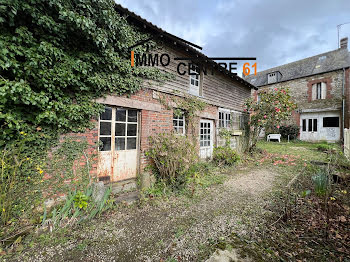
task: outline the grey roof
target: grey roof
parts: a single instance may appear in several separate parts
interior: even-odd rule
[[[269,69],[259,72],[255,75],[250,75],[245,78],[245,80],[258,87],[263,86],[268,84],[268,73],[276,72],[280,72],[282,75],[281,79],[277,82],[281,82],[295,79],[312,75],[324,73],[348,67],[350,66],[350,56],[347,48],[340,48],[335,50],[310,57],[290,63]]]

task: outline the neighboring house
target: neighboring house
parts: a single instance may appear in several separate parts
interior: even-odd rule
[[[319,141],[324,140],[332,142],[338,141],[342,138],[343,128],[349,128],[350,122],[350,91],[349,76],[350,56],[347,48],[348,38],[341,39],[341,47],[336,50],[324,53],[287,64],[269,69],[244,78],[259,89],[253,92],[255,99],[259,100],[259,91],[262,90],[284,87],[289,87],[292,98],[298,105],[298,109],[293,114],[294,123],[300,126],[300,139],[307,141]]]
[[[142,174],[149,161],[145,154],[149,147],[149,137],[163,132],[175,132],[180,134],[189,134],[185,117],[174,115],[173,110],[166,107],[159,99],[160,95],[170,102],[172,97],[181,97],[188,95],[197,97],[207,103],[206,109],[198,114],[194,136],[198,137],[199,154],[203,159],[212,157],[213,147],[218,143],[217,130],[221,127],[229,127],[240,130],[244,118],[243,103],[251,94],[251,89],[255,88],[252,84],[229,72],[218,66],[214,61],[208,60],[208,66],[216,66],[215,75],[207,74],[191,75],[187,74],[181,75],[176,73],[177,62],[172,59],[176,57],[207,57],[196,49],[192,48],[188,42],[166,32],[119,5],[116,5],[116,11],[127,17],[127,21],[137,26],[152,35],[156,35],[162,39],[162,53],[166,52],[171,58],[171,63],[163,70],[175,73],[175,78],[160,85],[155,83],[129,96],[108,95],[104,98],[99,99],[98,102],[105,104],[105,111],[96,122],[96,128],[83,133],[70,135],[77,137],[87,137],[92,151],[98,154],[98,164],[93,166],[91,173],[98,176],[100,181],[109,182],[118,182],[127,186],[127,181],[135,181],[138,174]],[[100,140],[104,145],[96,152],[96,145]]]

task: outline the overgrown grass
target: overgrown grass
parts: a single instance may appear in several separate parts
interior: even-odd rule
[[[160,179],[157,180],[157,182],[143,192],[143,199],[148,198],[166,198],[171,195],[186,195],[190,197],[194,196],[198,190],[207,188],[215,184],[221,184],[225,179],[226,175],[225,175],[227,167],[220,167],[210,162],[200,162],[191,166],[186,174],[186,183],[184,183],[182,187],[176,190],[164,181]]]
[[[327,154],[323,152],[318,150],[318,148],[326,146],[330,148],[334,148],[336,150],[340,151],[340,146],[337,144],[329,144],[326,142],[312,143],[300,141],[297,140],[292,142],[280,142],[282,143],[274,142],[267,142],[262,140],[256,145],[260,148],[270,153],[275,154],[280,154],[297,155],[306,160],[311,161],[311,160],[316,161],[326,161],[327,157]]]

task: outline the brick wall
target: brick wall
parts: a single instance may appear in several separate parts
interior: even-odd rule
[[[140,164],[140,173],[142,173],[144,169],[149,163],[149,159],[145,156],[145,152],[149,149],[149,137],[161,133],[173,131],[173,110],[169,108],[158,100],[153,90],[149,89],[144,89],[128,97],[131,101],[138,101],[150,103],[159,106],[157,108],[162,108],[159,110],[151,110],[141,109],[140,132]],[[88,154],[97,155],[98,133],[98,121],[94,120],[93,121],[96,127],[83,133],[72,133],[64,135],[61,139],[67,136],[76,138],[78,140],[87,139],[89,146]],[[199,133],[199,122],[201,118],[206,118],[214,120],[215,125],[218,119],[218,107],[211,105],[207,105],[206,110],[199,112],[199,116],[194,118],[193,122],[195,129],[194,131],[197,138]],[[93,160],[92,169],[90,172],[92,176],[97,176],[97,156]],[[167,100],[167,105],[173,103],[171,98],[173,95],[161,93],[163,99]],[[187,126],[186,131],[187,135],[193,135]],[[85,165],[87,160],[82,159],[80,164]],[[129,108],[133,108],[131,103]],[[216,141],[215,136],[213,141]],[[160,94],[158,91],[156,94]]]

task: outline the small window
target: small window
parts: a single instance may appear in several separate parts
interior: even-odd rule
[[[312,99],[310,100],[315,100],[326,99],[327,87],[326,83],[324,82],[320,82],[312,85]]]
[[[305,132],[306,132],[306,119],[303,119],[302,122],[302,131]]]
[[[239,115],[239,123],[240,121],[239,125],[239,129],[244,130],[246,127],[249,119],[248,115]]]
[[[200,70],[198,66],[193,64],[192,65],[190,69],[190,86],[189,93],[193,95],[199,96],[201,95],[200,90],[201,83],[200,82]]]
[[[324,117],[323,120],[323,127],[339,127],[339,117]]]
[[[322,95],[321,97],[322,90],[321,87],[321,83],[317,83],[316,88],[316,99],[321,99]]]
[[[311,132],[317,132],[318,127],[317,123],[317,119],[308,119],[308,131]]]
[[[220,112],[219,113],[219,128],[229,128],[231,125],[231,113],[229,111],[225,112],[226,111],[222,111]]]
[[[178,134],[185,134],[185,117],[183,112],[179,113],[173,114],[173,124],[174,132]]]

